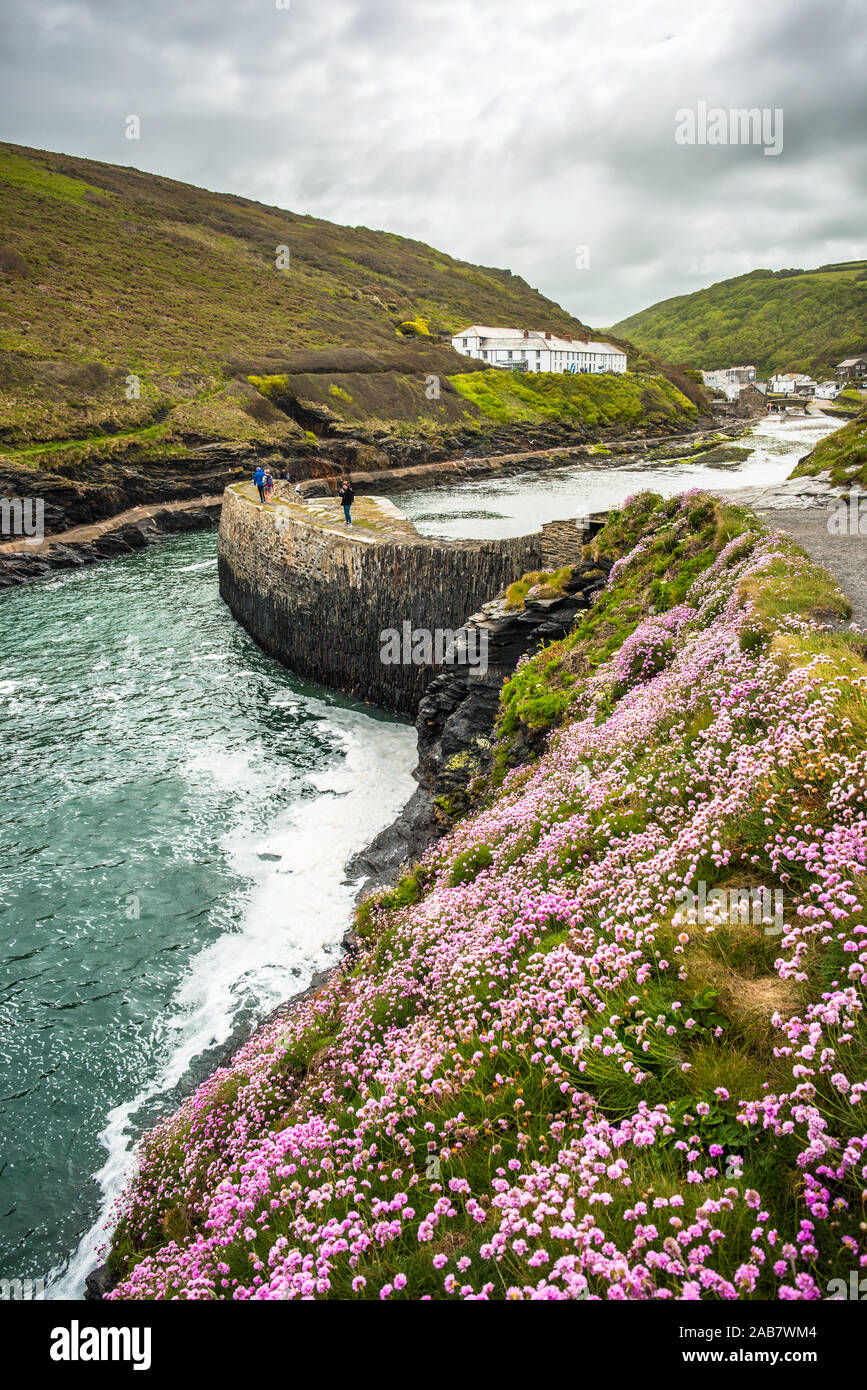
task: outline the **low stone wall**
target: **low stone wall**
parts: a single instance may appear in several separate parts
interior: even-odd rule
[[[544,524],[540,532],[541,566],[542,570],[553,570],[565,565],[577,563],[581,556],[582,547],[586,539],[600,527],[601,521],[589,520],[589,525],[573,518]]]
[[[401,714],[414,715],[427,685],[441,667],[383,663],[381,634],[389,629],[457,630],[481,605],[527,571],[543,568],[543,534],[486,542],[447,542],[421,537],[405,524],[395,539],[346,534],[305,522],[283,509],[262,509],[233,487],[225,493],[219,533],[219,590],[232,612],[262,648],[302,676]],[[583,533],[572,523],[575,549],[579,551]],[[558,538],[558,555],[565,543]]]

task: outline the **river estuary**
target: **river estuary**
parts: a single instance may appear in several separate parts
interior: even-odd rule
[[[395,500],[422,534],[451,539],[471,537],[498,539],[530,533],[551,519],[590,514],[621,504],[630,494],[646,489],[668,496],[692,487],[725,492],[747,486],[771,486],[784,481],[800,458],[840,425],[829,416],[772,416],[762,419],[749,437],[733,442],[745,450],[741,460],[710,462],[699,456],[693,461],[667,463],[662,459],[615,468],[603,459],[593,468],[582,463],[545,472],[529,471],[504,477],[482,477],[474,481],[400,495]]]

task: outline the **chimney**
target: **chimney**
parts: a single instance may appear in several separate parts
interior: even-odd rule
[[[526,338],[525,339],[529,337],[529,330],[524,329],[526,330],[523,330],[523,338]]]
[[[563,335],[566,342],[573,342],[571,335],[566,334]]]
[[[545,339],[550,340],[552,335],[551,336],[551,332],[546,330],[544,334]]]

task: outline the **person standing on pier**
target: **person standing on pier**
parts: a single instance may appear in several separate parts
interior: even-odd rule
[[[343,507],[346,525],[352,525],[350,510],[351,506],[354,501],[354,492],[349,478],[344,478],[338,494]]]

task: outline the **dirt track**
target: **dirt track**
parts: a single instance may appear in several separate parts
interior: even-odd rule
[[[134,507],[97,523],[82,525],[63,532],[52,534],[39,543],[30,545],[27,538],[19,537],[0,543],[0,554],[26,551],[35,554],[45,553],[52,545],[82,544],[93,541],[127,524],[149,519],[158,513],[180,512],[219,504],[222,500],[222,494],[211,496]]]

